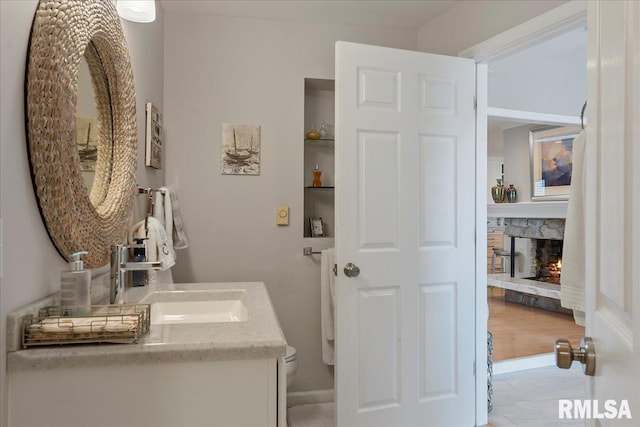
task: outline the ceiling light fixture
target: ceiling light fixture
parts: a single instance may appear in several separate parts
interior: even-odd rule
[[[116,6],[119,16],[130,21],[141,23],[149,23],[154,21],[156,16],[155,5],[155,0],[117,0]]]

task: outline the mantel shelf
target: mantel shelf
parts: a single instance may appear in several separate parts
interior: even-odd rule
[[[554,125],[580,125],[580,116],[571,116],[516,110],[491,107],[487,107],[487,115],[489,119],[499,119],[503,121],[507,121],[519,124],[529,124]]]
[[[487,204],[487,215],[490,219],[492,217],[503,218],[566,218],[568,201],[553,201],[541,202],[525,202],[513,203],[491,204]]]

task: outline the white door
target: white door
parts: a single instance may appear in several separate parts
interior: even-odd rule
[[[605,400],[615,400],[619,408],[623,400],[628,400],[634,419],[598,420],[601,425],[637,426],[640,421],[640,2],[632,1],[588,2],[589,65],[588,74],[588,137],[586,145],[586,241],[586,310],[586,334],[594,339],[596,355],[596,373],[587,383],[587,399],[599,399],[601,411]]]
[[[475,422],[474,343],[475,225],[475,65],[472,60],[341,42],[336,43],[336,240],[338,271],[336,287],[337,300],[336,393],[338,427],[373,426],[472,426]],[[347,263],[354,263],[360,269],[358,277],[347,277],[343,269]]]

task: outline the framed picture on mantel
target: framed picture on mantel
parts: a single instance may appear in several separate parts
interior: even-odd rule
[[[558,127],[547,126],[530,130],[530,152],[532,195],[531,201],[568,200],[572,176],[573,164],[572,154],[573,148],[573,142],[580,132],[580,128],[575,126]]]

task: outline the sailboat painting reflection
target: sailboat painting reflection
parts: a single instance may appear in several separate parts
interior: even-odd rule
[[[245,124],[222,124],[221,165],[222,175],[260,175],[261,126]]]

